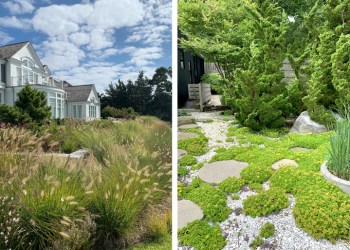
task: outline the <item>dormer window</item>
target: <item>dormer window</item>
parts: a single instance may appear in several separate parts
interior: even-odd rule
[[[34,67],[34,63],[28,59],[23,59],[22,62],[23,66],[30,68],[33,68]]]

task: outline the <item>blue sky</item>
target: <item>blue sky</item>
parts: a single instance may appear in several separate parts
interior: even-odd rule
[[[100,93],[111,83],[119,80],[136,79],[139,71],[143,70],[150,78],[157,67],[163,66],[167,67],[171,66],[171,0],[1,0],[0,5],[0,45],[4,45],[24,41],[31,41],[43,63],[48,65],[53,75],[61,80],[65,80],[73,84],[85,84],[94,83]]]

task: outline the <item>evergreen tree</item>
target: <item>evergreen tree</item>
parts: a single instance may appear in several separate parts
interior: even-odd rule
[[[346,35],[341,35],[336,45],[336,50],[331,59],[332,61],[332,67],[333,83],[334,87],[338,94],[338,99],[334,102],[336,102],[338,108],[344,112],[346,110],[343,110],[344,106],[350,106],[350,34]]]
[[[118,84],[110,84],[106,92],[101,99],[101,106],[104,108],[109,107],[110,112],[111,107],[119,109],[131,108],[141,115],[151,115],[156,116],[164,120],[169,121],[171,120],[171,82],[169,78],[171,74],[171,68],[159,67],[156,71],[151,80],[147,78],[141,70],[135,82],[128,80],[126,84],[119,79]],[[107,110],[103,113],[108,113]]]
[[[279,7],[268,0],[258,1],[256,8],[247,8],[251,21],[247,24],[250,26],[252,41],[246,53],[249,55],[249,62],[246,68],[236,69],[236,83],[234,89],[234,107],[237,112],[237,119],[244,125],[256,130],[260,130],[264,127],[279,127],[284,125],[285,117],[289,114],[291,107],[286,94],[285,83],[281,82],[284,76],[281,70],[282,63],[285,56],[285,34],[287,27],[287,17]]]
[[[16,102],[15,101],[15,106],[19,109],[24,113],[28,114],[32,121],[33,121],[39,124],[42,124],[44,120],[49,119],[51,115],[50,107],[47,104],[47,102],[44,91],[39,91],[27,85],[18,93],[18,98]]]

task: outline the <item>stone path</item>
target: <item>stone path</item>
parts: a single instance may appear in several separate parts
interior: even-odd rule
[[[283,159],[278,161],[274,163],[273,162],[272,169],[277,170],[282,167],[284,166],[288,166],[297,167],[298,165],[298,163],[296,161],[288,159]]]
[[[234,160],[229,160],[227,161],[220,161],[207,164],[202,167],[198,172],[198,177],[205,181],[205,182],[218,184],[227,178],[231,177],[235,177],[240,178],[240,173],[244,168],[248,166],[248,163],[236,161]]]
[[[202,219],[203,218],[203,214],[202,210],[198,205],[193,202],[189,200],[182,200],[178,201],[178,229],[180,229],[184,227],[189,223],[193,221]]]
[[[184,150],[180,149],[178,149],[178,160],[179,160],[184,156],[188,153]]]
[[[190,116],[179,116],[178,119],[178,126],[179,126],[187,124],[195,124],[195,121],[194,117]]]
[[[178,141],[181,140],[189,138],[195,138],[199,137],[199,135],[195,133],[187,132],[179,132],[178,135]]]
[[[177,128],[180,130],[182,130],[195,128],[199,127],[195,124],[184,124],[186,125],[182,125]]]

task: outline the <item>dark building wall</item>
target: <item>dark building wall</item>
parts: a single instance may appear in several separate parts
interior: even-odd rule
[[[188,84],[199,83],[202,75],[204,74],[204,61],[201,57],[194,55],[190,52],[185,51],[182,49],[178,48],[178,99],[179,105],[183,104],[188,98]]]

